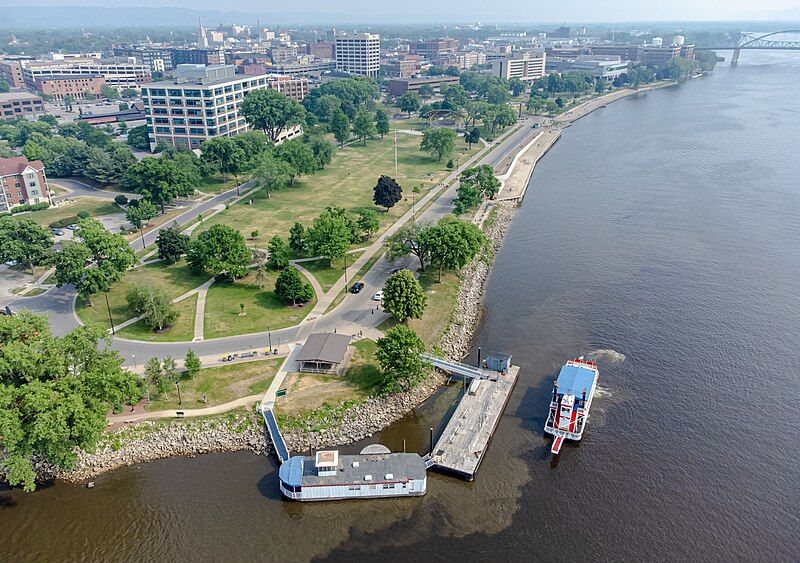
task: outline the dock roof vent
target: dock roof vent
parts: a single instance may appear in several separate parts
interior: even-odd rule
[[[392,480],[394,477],[395,476],[391,473],[387,473],[384,478],[386,479],[384,480]]]
[[[364,480],[367,481],[371,481],[372,479],[372,475],[368,474],[364,476]]]

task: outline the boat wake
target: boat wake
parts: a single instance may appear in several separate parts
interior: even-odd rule
[[[598,349],[585,354],[585,357],[590,360],[596,361],[601,358],[606,359],[614,363],[620,363],[626,360],[626,356],[622,353],[611,349]]]

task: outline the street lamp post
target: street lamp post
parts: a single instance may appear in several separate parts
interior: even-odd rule
[[[270,327],[268,326],[268,335],[269,345],[270,353],[272,352],[273,348],[272,346],[271,335]]]
[[[176,379],[175,384],[177,390],[179,402],[179,406],[180,405],[182,404],[182,400],[180,390],[179,383]]]
[[[347,260],[347,255],[345,252],[344,259],[344,271],[345,285],[347,286],[348,281],[347,276],[347,267],[348,269]]]

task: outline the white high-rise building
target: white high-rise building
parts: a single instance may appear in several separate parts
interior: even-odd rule
[[[376,78],[380,68],[380,35],[367,33],[347,33],[337,32],[334,45],[335,53],[336,70]]]
[[[532,52],[519,52],[521,53],[510,54],[504,57],[492,61],[492,75],[508,80],[516,77],[523,81],[532,81],[545,76],[546,56],[544,52],[540,53]]]

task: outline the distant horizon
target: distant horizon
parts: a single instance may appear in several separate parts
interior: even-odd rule
[[[433,10],[421,0],[409,0],[402,10],[388,8],[384,11],[377,11],[385,0],[356,0],[332,6],[321,0],[306,0],[293,10],[263,11],[249,0],[232,0],[225,4],[231,8],[223,11],[209,6],[209,0],[192,1],[190,6],[181,6],[186,0],[174,0],[174,6],[154,5],[153,0],[141,0],[136,7],[117,0],[73,1],[62,3],[51,0],[30,0],[21,5],[9,0],[0,0],[4,15],[0,28],[124,27],[164,27],[191,26],[198,17],[208,19],[207,26],[222,23],[252,24],[259,18],[264,25],[349,25],[358,26],[381,25],[390,26],[461,25],[479,23],[487,25],[522,26],[557,26],[565,23],[574,25],[699,24],[783,23],[800,21],[800,6],[787,5],[787,0],[768,0],[759,4],[758,10],[744,9],[750,2],[715,0],[703,3],[701,7],[690,4],[690,0],[675,0],[659,3],[659,7],[645,6],[634,0],[610,0],[601,7],[589,0],[566,0],[563,6],[540,7],[519,4],[522,0],[502,0],[490,11],[476,0],[444,0],[435,3]],[[710,11],[707,6],[721,3],[740,6]],[[527,14],[534,13],[541,19],[521,21]],[[148,18],[153,12],[165,17]],[[447,9],[450,4],[458,5],[459,9]]]

